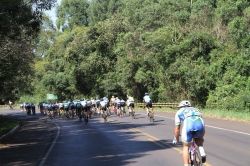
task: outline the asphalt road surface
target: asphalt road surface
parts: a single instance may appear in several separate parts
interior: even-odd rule
[[[4,114],[25,122],[24,124],[35,124],[33,129],[24,135],[22,130],[17,132],[10,140],[0,147],[0,165],[24,165],[55,166],[71,165],[76,166],[101,166],[105,165],[110,166],[120,166],[124,165],[139,166],[179,166],[183,165],[182,154],[182,144],[173,145],[172,143],[174,124],[174,114],[163,112],[155,112],[155,123],[150,122],[144,111],[137,111],[135,120],[128,116],[120,118],[112,114],[108,119],[108,122],[104,123],[103,118],[94,115],[86,126],[83,122],[79,122],[77,118],[68,120],[60,118],[50,120],[49,118],[43,116],[38,113],[34,116],[27,116],[18,109],[11,110],[7,109],[0,109],[0,114]],[[223,120],[214,118],[204,117],[206,128],[204,147],[207,155],[207,162],[204,166],[246,166],[250,165],[250,123]],[[16,153],[19,149],[15,146],[17,141],[21,139],[20,137],[27,137],[28,134],[31,140],[24,139],[27,141],[19,148],[24,151],[30,148],[26,156],[21,156],[22,152]],[[32,137],[39,138],[39,140],[33,141]],[[7,157],[14,153],[16,157]],[[37,143],[28,143],[32,141]]]

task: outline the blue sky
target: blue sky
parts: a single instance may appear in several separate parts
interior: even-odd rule
[[[56,8],[53,8],[49,11],[44,12],[49,16],[50,16],[52,20],[54,23],[55,24],[57,18],[56,17]],[[62,0],[57,0],[58,5],[60,5],[60,4]]]

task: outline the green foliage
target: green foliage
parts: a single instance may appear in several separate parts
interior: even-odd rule
[[[57,26],[58,29],[67,30],[65,29],[70,28],[70,30],[72,30],[74,26],[81,26],[83,25],[88,26],[88,14],[87,12],[89,5],[87,0],[62,0],[61,4],[57,9],[57,16],[58,18],[56,22]]]
[[[47,95],[42,96],[38,96],[34,95],[35,96],[31,95],[24,95],[21,97],[20,98],[16,103],[19,103],[20,104],[25,102],[26,104],[26,102],[33,103],[37,105],[39,102],[43,101],[47,101],[46,96]]]
[[[250,90],[249,85],[250,67],[249,62],[250,28],[249,1],[245,0],[192,1],[176,0],[109,0],[105,1],[95,0],[90,1],[70,0],[63,0],[58,9],[57,31],[51,24],[50,20],[44,15],[43,29],[36,41],[36,61],[34,66],[30,65],[24,67],[35,69],[35,78],[32,74],[26,78],[33,78],[31,84],[37,97],[40,101],[46,93],[56,93],[61,100],[83,97],[108,97],[115,95],[125,99],[127,93],[133,96],[137,101],[141,101],[145,92],[149,92],[154,102],[178,102],[184,99],[188,99],[195,105],[202,107],[216,107],[221,109],[243,111],[248,107],[248,103]],[[4,58],[1,63],[3,66],[8,58]],[[32,88],[25,92],[30,93]],[[8,54],[6,50],[2,55]],[[8,71],[13,70],[8,66]],[[2,90],[7,88],[2,86]]]

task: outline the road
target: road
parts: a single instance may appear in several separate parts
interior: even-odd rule
[[[183,165],[182,156],[182,147],[181,143],[174,145],[172,143],[174,123],[174,114],[163,112],[156,112],[155,120],[154,124],[150,122],[144,112],[138,110],[136,120],[129,117],[120,118],[113,115],[108,118],[108,122],[104,123],[102,118],[94,116],[87,125],[75,119],[66,120],[58,118],[52,120],[55,130],[51,144],[47,144],[48,148],[44,152],[44,157],[37,159],[39,166],[45,166],[49,165],[53,166],[70,165],[78,166],[83,165],[91,166],[110,165],[156,166],[172,166]],[[250,151],[250,123],[223,120],[212,118],[204,117],[206,128],[206,132],[204,146],[207,156],[207,162],[204,166],[239,166],[250,165],[250,161],[249,157]],[[8,114],[8,116],[15,114],[14,118],[30,118],[16,110],[4,110],[0,109],[0,114]],[[34,121],[48,120],[50,123],[50,119],[37,114]],[[2,155],[9,148],[0,149]],[[5,161],[6,165],[11,165],[11,161]]]

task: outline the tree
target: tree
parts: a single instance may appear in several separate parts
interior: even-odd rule
[[[58,18],[56,22],[58,30],[59,29],[60,29],[64,30],[68,28],[71,30],[72,30],[74,26],[84,26],[82,25],[88,26],[89,23],[87,10],[89,6],[89,4],[87,0],[62,0],[61,4],[57,9],[57,16]]]
[[[33,41],[37,36],[39,32],[41,27],[43,11],[51,8],[55,2],[55,0],[31,0],[27,1],[19,0],[2,0],[0,3],[0,56],[0,78],[1,82],[0,87],[2,103],[10,99],[14,101],[17,98],[24,93],[31,93],[31,85],[33,73],[34,58],[33,47]]]

